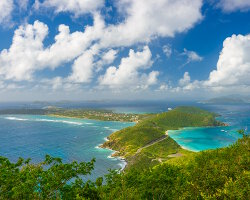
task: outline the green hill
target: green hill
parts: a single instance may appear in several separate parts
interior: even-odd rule
[[[108,137],[109,141],[105,142],[102,146],[106,148],[110,148],[117,151],[113,156],[121,156],[125,158],[129,163],[128,167],[132,166],[141,168],[150,167],[160,163],[163,160],[169,159],[169,155],[173,154],[182,155],[189,153],[189,152],[182,149],[173,139],[166,135],[166,130],[173,130],[185,127],[219,126],[224,125],[223,123],[219,122],[215,119],[216,114],[194,107],[179,107],[171,111],[152,115],[136,124],[135,126],[126,128],[122,130],[116,132],[112,134]]]

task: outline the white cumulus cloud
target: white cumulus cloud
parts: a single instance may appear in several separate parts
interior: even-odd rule
[[[250,59],[249,55],[250,49],[250,35],[233,35],[225,39],[223,43],[223,48],[220,54],[217,64],[216,69],[210,72],[208,80],[199,80],[201,81],[196,80],[192,81],[188,72],[185,72],[183,78],[179,80],[179,85],[182,90],[190,90],[201,89],[205,91],[224,92],[231,93],[235,91],[239,92],[249,92],[250,84]]]
[[[186,31],[194,26],[198,21],[202,19],[201,8],[202,4],[202,0],[180,0],[176,1],[168,0],[119,0],[116,4],[119,9],[126,18],[124,21],[117,25],[111,25],[107,27],[103,33],[101,41],[101,46],[129,46],[137,43],[144,42],[148,42],[157,37],[173,37],[177,33]]]
[[[208,80],[204,83],[206,86],[215,87],[224,86],[222,87],[231,86],[237,86],[246,85],[250,86],[250,58],[249,54],[250,50],[250,35],[242,36],[244,35],[233,35],[225,39],[223,43],[223,48],[220,54],[219,59],[217,63],[217,69],[211,72]]]
[[[32,77],[32,73],[37,70],[41,70],[42,66],[39,64],[39,60],[38,58],[40,53],[43,49],[43,41],[48,33],[48,27],[44,24],[38,21],[33,24],[35,25],[20,26],[15,32],[13,39],[12,45],[8,50],[4,49],[0,54],[0,76],[2,76],[6,79],[25,80],[30,80]]]
[[[151,52],[148,46],[145,46],[143,50],[144,51],[140,51],[136,52],[135,51],[131,49],[128,57],[122,58],[120,65],[117,67],[112,66],[107,69],[105,74],[99,78],[100,85],[105,85],[111,87],[109,88],[124,87],[130,87],[131,85],[136,86],[134,87],[143,85],[143,87],[146,85],[150,85],[155,83],[158,75],[158,72],[151,72],[149,75],[143,74],[140,77],[140,71],[150,68],[152,64],[151,58],[152,56]]]
[[[72,73],[69,77],[68,80],[74,82],[81,83],[85,83],[90,82],[91,79],[93,74],[93,55],[91,51],[86,51],[74,61],[74,63],[72,67]]]
[[[100,60],[96,62],[97,69],[96,70],[96,71],[100,71],[104,66],[112,64],[117,57],[118,56],[117,53],[118,55],[118,50],[110,49],[104,52],[100,55]]]
[[[56,89],[61,83],[85,83],[90,82],[95,75],[95,68],[112,64],[118,53],[117,49],[124,46],[129,47],[139,44],[146,45],[152,40],[161,37],[174,37],[176,33],[186,32],[202,19],[201,9],[202,5],[202,0],[180,0],[176,1],[168,0],[122,0],[115,2],[121,16],[124,16],[124,20],[115,24],[106,24],[104,17],[96,11],[104,5],[104,0],[51,0],[39,1],[37,0],[35,5],[39,7],[54,8],[55,13],[64,12],[70,12],[75,14],[76,16],[89,13],[93,16],[93,25],[86,26],[84,30],[80,31],[71,32],[68,26],[61,24],[58,29],[58,33],[54,38],[53,42],[44,47],[44,41],[47,36],[49,31],[47,25],[39,21],[35,21],[34,24],[26,24],[21,26],[16,29],[11,46],[7,49],[0,51],[0,77],[2,80],[9,79],[16,81],[21,81],[25,80],[29,81],[34,80],[34,75],[38,72],[47,68],[53,70],[67,63],[72,63],[72,71],[64,81],[59,78],[54,80]],[[101,85],[106,85],[110,87],[121,86],[126,86],[130,84],[136,84],[142,87],[146,87],[156,83],[159,72],[155,71],[144,73],[144,70],[149,68],[152,64],[151,59],[152,55],[147,45],[143,50],[144,51],[135,52],[131,49],[128,58],[122,58],[119,67],[109,67],[104,75],[99,80]],[[11,2],[13,1],[2,0],[0,3],[0,10],[2,2]],[[0,20],[3,15],[0,11]]]
[[[179,80],[179,85],[181,86],[185,86],[189,84],[191,79],[189,73],[187,72],[185,72],[183,78]]]
[[[39,21],[35,21],[33,25],[29,24],[21,26],[16,30],[13,39],[12,44],[10,48],[2,50],[0,54],[0,75],[5,79],[12,79],[18,81],[27,80],[31,80],[33,76],[34,72],[47,68],[54,69],[64,64],[75,60],[78,56],[82,55],[85,51],[92,43],[95,39],[100,37],[101,31],[103,25],[99,15],[94,18],[94,26],[87,26],[84,32],[77,31],[72,33],[70,33],[69,27],[64,25],[59,25],[59,33],[55,37],[55,42],[46,48],[45,48],[43,44],[44,40],[48,34],[48,29],[47,25]]]

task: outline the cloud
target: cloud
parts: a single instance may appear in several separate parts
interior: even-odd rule
[[[250,1],[248,0],[220,0],[218,4],[217,3],[218,7],[219,7],[223,9],[223,11],[228,12],[233,12],[238,10],[242,11],[246,11],[250,10]]]
[[[101,55],[101,59],[97,62],[96,63],[96,67],[97,67],[96,71],[100,71],[103,67],[104,66],[112,64],[116,58],[117,57],[118,51],[113,49],[111,49],[105,52]]]
[[[199,54],[193,51],[190,51],[184,48],[184,52],[181,54],[187,57],[187,61],[186,65],[187,64],[191,62],[196,62],[204,60],[202,59],[204,58],[199,55],[197,55]]]
[[[159,74],[158,72],[153,71],[148,75],[144,73],[143,72],[141,76],[139,71],[145,70],[151,67],[152,63],[151,59],[152,55],[150,50],[148,46],[144,46],[143,51],[134,52],[134,50],[130,49],[129,56],[121,59],[121,64],[117,67],[112,66],[107,69],[105,74],[99,78],[100,85],[108,86],[111,88],[116,88],[123,87],[127,88],[133,86],[134,88],[139,87],[143,87],[154,84],[156,81]]]
[[[94,12],[100,8],[104,5],[104,0],[46,0],[41,3],[39,0],[36,0],[35,6],[37,9],[42,8],[53,8],[55,11],[55,13],[65,12],[69,12],[75,14],[73,15],[77,16],[89,13]]]
[[[112,49],[108,51],[103,54],[102,59],[103,63],[106,64],[112,64],[115,59],[117,55],[118,51],[117,51],[113,49]]]
[[[81,83],[89,83],[93,75],[93,55],[91,51],[86,51],[74,61],[74,63],[72,67],[72,74],[69,76],[68,81],[72,82]]]
[[[188,72],[185,72],[183,78],[179,80],[179,85],[181,86],[185,86],[189,84],[191,79]]]
[[[166,84],[161,84],[158,90],[156,91],[167,91],[169,88],[170,87]]]
[[[168,59],[172,54],[172,49],[170,45],[164,45],[162,49],[163,49],[163,51],[167,57]]]
[[[151,71],[147,77],[146,75],[147,79],[146,85],[148,86],[156,84],[158,80],[159,72],[157,71],[152,71],[152,73]]]
[[[116,3],[118,8],[121,12],[121,15],[125,16],[125,20],[117,25],[110,25],[104,30],[103,35],[100,42],[101,46],[107,46],[111,47],[122,46],[129,46],[133,45],[137,43],[142,43],[149,42],[153,39],[159,37],[173,37],[177,33],[184,32],[188,30],[193,27],[196,23],[202,19],[201,8],[202,4],[202,0],[180,0],[176,1],[164,0],[121,0]]]
[[[114,2],[121,16],[125,16],[125,20],[117,24],[113,25],[112,24],[107,26],[103,29],[102,36],[100,39],[100,45],[103,47],[111,47],[130,46],[135,44],[148,42],[157,37],[173,37],[176,33],[185,32],[191,28],[202,19],[201,8],[202,4],[202,0],[177,0],[179,1],[161,0],[122,0]],[[88,13],[96,13],[96,11],[104,6],[104,0],[46,0],[41,3],[40,0],[36,0],[35,6],[37,9],[45,7],[46,8],[51,8],[55,9],[55,13],[66,12],[70,12],[76,15],[76,16]]]
[[[1,0],[0,3],[0,24],[5,22],[9,20],[10,20],[12,11],[13,11],[14,7],[14,5],[13,0]]]
[[[250,49],[250,34],[248,35],[233,35],[225,39],[223,43],[223,48],[221,52],[218,60],[216,69],[210,72],[208,80],[196,80],[192,81],[188,72],[185,72],[183,78],[179,80],[179,88],[183,91],[198,90],[220,92],[225,92],[229,93],[235,90],[238,92],[249,92],[250,86],[250,59],[249,55]]]
[[[61,24],[59,27],[59,32],[60,33],[55,36],[55,42],[40,55],[40,58],[45,62],[44,65],[49,65],[55,67],[56,67],[63,63],[72,61],[73,60],[77,57],[81,55],[85,50],[91,46],[93,42],[100,38],[104,25],[100,15],[96,14],[95,16],[94,14],[94,22],[93,26],[87,26],[84,31],[78,31],[71,33],[69,27],[65,25]]]
[[[130,47],[134,45],[141,44],[146,45],[151,41],[159,37],[174,37],[176,33],[186,32],[202,19],[201,8],[202,4],[202,0],[181,0],[177,1],[165,0],[120,0],[115,3],[119,11],[119,15],[125,19],[115,24],[106,24],[104,18],[98,11],[104,4],[104,0],[98,0],[94,1],[90,0],[50,0],[40,1],[36,0],[36,5],[39,8],[51,8],[55,9],[55,13],[66,12],[74,13],[76,16],[89,13],[93,16],[93,25],[88,25],[81,31],[71,32],[69,27],[63,24],[60,25],[52,43],[44,45],[44,41],[49,33],[48,27],[44,22],[36,21],[32,24],[24,24],[16,29],[10,48],[0,51],[0,78],[3,80],[24,81],[33,81],[36,73],[45,69],[53,70],[68,63],[72,63],[72,72],[62,81],[62,84],[77,83],[89,83],[95,76],[96,68],[112,64],[117,56],[118,51],[114,49],[122,47]],[[131,49],[128,57],[121,59],[121,64],[117,67],[109,67],[104,74],[99,80],[101,85],[105,85],[109,87],[124,86],[135,84],[140,87],[147,87],[156,83],[160,72],[154,71],[144,73],[140,71],[148,69],[152,64],[151,59],[152,55],[147,45],[142,52],[135,52]],[[60,84],[60,78],[54,80],[56,89]]]
[[[41,70],[43,68],[40,64],[38,58],[40,53],[43,49],[43,41],[48,33],[48,26],[38,21],[36,21],[33,25],[21,26],[15,31],[12,44],[8,50],[4,49],[0,54],[0,76],[2,76],[6,79],[25,80],[30,80],[32,77],[32,73],[37,70]]]
[[[80,32],[78,31],[71,33],[68,26],[64,25],[59,25],[59,33],[55,37],[55,42],[46,48],[45,48],[43,44],[44,40],[48,34],[48,29],[47,25],[39,21],[35,21],[33,25],[29,24],[21,26],[16,30],[13,39],[12,44],[9,49],[4,49],[0,54],[0,75],[5,79],[10,79],[18,81],[26,80],[30,81],[33,77],[33,74],[37,71],[42,70],[46,68],[54,69],[64,64],[75,60],[78,56],[82,55],[85,51],[92,43],[95,39],[100,37],[101,31],[103,25],[99,15],[94,17],[94,25],[86,27],[84,32]]]
[[[241,35],[233,35],[225,39],[223,43],[223,48],[220,54],[219,59],[217,63],[217,69],[211,72],[208,80],[204,82],[205,86],[212,87],[217,87],[221,86],[223,87],[240,86],[245,85],[250,86],[250,59],[249,55],[250,49],[250,34],[245,36]]]

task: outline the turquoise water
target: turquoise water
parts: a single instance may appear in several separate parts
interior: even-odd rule
[[[221,115],[217,119],[228,124],[228,127],[198,128],[186,128],[179,130],[173,131],[169,131],[169,135],[179,144],[185,148],[195,151],[199,151],[203,150],[212,149],[228,146],[233,143],[237,141],[241,136],[237,131],[241,129],[246,129],[249,133],[250,125],[250,104],[246,105],[202,105],[201,107],[206,109],[217,113]]]
[[[106,137],[110,135],[113,132],[135,124],[133,123],[111,122],[63,118],[58,118],[46,116],[28,115],[2,115],[0,118],[0,155],[8,158],[12,161],[16,161],[19,157],[32,158],[33,162],[37,162],[42,161],[45,155],[49,154],[53,156],[62,158],[64,162],[69,162],[74,160],[81,161],[89,161],[93,158],[96,158],[95,169],[91,176],[94,179],[107,173],[109,168],[116,169],[124,167],[125,163],[118,159],[109,157],[114,152],[107,149],[101,149],[97,146],[105,142]]]
[[[171,137],[179,144],[183,147],[190,150],[194,151],[198,151],[210,149],[213,149],[227,146],[235,142],[240,136],[237,132],[238,128],[226,127],[217,127],[213,128],[186,128],[179,130],[172,131],[174,130],[172,130],[168,131],[169,136]]]

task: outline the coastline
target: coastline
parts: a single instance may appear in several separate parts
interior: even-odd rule
[[[176,131],[174,130],[167,130],[166,132],[165,130],[165,135],[169,137],[175,141],[182,149],[193,152],[199,152],[194,150],[193,150],[183,146],[184,145],[181,145],[169,135],[169,131]],[[177,130],[181,130],[185,128],[180,128]]]
[[[103,147],[103,144],[108,141],[109,141],[108,136],[104,138],[105,142],[96,146],[95,148],[100,149],[107,149],[111,151],[112,151],[110,155],[106,158],[113,159],[115,158],[121,162],[119,163],[121,167],[120,171],[123,171],[126,167],[128,163],[128,162],[124,157],[118,156],[113,155],[120,152],[117,151],[107,147]],[[138,121],[134,122],[128,121],[116,121],[106,120],[102,120],[86,118],[73,117],[57,115],[49,114],[50,115],[46,115],[46,116],[58,118],[62,118],[75,119],[92,120],[97,121],[104,121],[113,122],[130,123],[134,123],[134,125],[138,123]],[[110,135],[114,133],[113,131]]]
[[[124,157],[120,156],[117,156],[113,155],[120,152],[115,150],[114,150],[108,147],[103,147],[103,144],[105,143],[98,145],[97,148],[106,149],[107,149],[113,152],[113,154],[112,152],[110,156],[111,160],[113,158],[119,159],[117,160],[123,161],[120,163],[123,163],[121,170],[120,170],[121,172],[125,170],[125,169],[128,164],[128,162]],[[182,149],[187,150],[192,152],[196,152],[196,151],[189,149],[179,144],[178,144]],[[166,136],[169,137],[170,137],[168,133],[169,130],[166,130],[165,133]],[[107,138],[109,137],[106,137],[104,138],[105,142],[110,140]],[[178,141],[176,141],[172,138],[176,143]]]
[[[108,147],[103,147],[103,145],[104,143],[99,145],[95,148],[104,149],[106,149],[112,151],[111,154],[107,157],[110,159],[116,158],[117,159],[122,162],[120,163],[121,167],[120,171],[123,171],[126,167],[128,163],[128,162],[124,157],[120,156],[114,156],[115,153],[119,153],[119,152]],[[104,138],[105,142],[110,140],[107,138],[109,137],[106,137]]]

